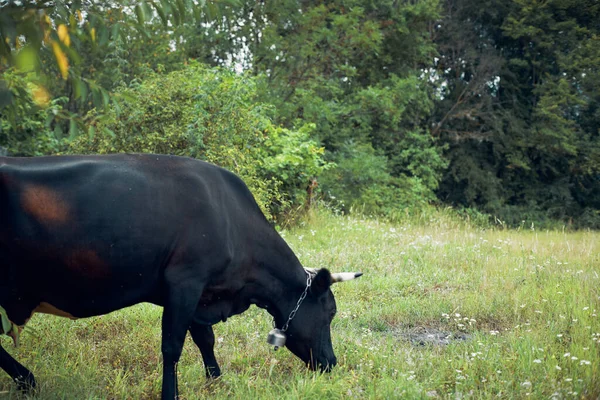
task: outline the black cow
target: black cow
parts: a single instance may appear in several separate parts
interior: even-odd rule
[[[330,274],[326,269],[310,272],[304,269],[288,245],[269,224],[244,183],[232,173],[208,163],[186,158],[160,155],[113,155],[109,156],[67,156],[28,158],[0,157],[0,302],[14,326],[23,326],[36,311],[74,318],[96,317],[143,301],[163,306],[162,327],[163,378],[162,399],[177,398],[176,367],[188,329],[201,352],[208,376],[219,376],[220,370],[213,352],[214,339],[211,325],[245,311],[252,303],[267,310],[281,329],[289,321],[286,346],[312,369],[328,370],[336,364],[330,336],[330,324],[337,308],[329,285],[361,275],[352,273]],[[36,386],[33,375],[0,347],[0,366],[23,388]],[[293,320],[287,320],[305,291],[306,295]]]

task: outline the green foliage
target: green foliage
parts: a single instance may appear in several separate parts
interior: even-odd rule
[[[261,87],[262,98],[271,100],[277,109],[277,121],[290,128],[308,122],[316,124],[313,136],[326,146],[328,157],[338,165],[323,176],[322,186],[329,196],[343,202],[347,208],[360,207],[370,213],[390,215],[407,207],[419,207],[431,201],[446,163],[441,157],[441,149],[431,137],[425,123],[432,109],[432,89],[419,77],[434,51],[425,28],[437,18],[437,1],[421,1],[414,4],[397,4],[391,1],[379,2],[376,7],[369,1],[334,1],[326,4],[306,2],[299,6],[295,3],[266,4],[252,9],[257,26],[264,17],[271,22],[264,26],[264,40],[253,43],[253,70],[264,75]]]
[[[56,117],[62,114],[63,106],[65,99],[49,99],[44,89],[35,84],[29,75],[23,75],[11,69],[2,74],[2,82],[6,85],[6,89],[12,98],[12,107],[6,107],[0,115],[0,147],[4,148],[8,154],[16,156],[37,156],[55,153],[64,147],[64,135],[55,121]]]
[[[195,2],[190,0],[154,2],[6,2],[0,3],[0,73],[8,78],[0,77],[0,144],[16,154],[30,155],[57,152],[64,137],[83,133],[110,137],[101,151],[151,151],[191,155],[220,163],[261,185],[265,200],[283,192],[287,195],[268,202],[273,211],[301,204],[308,179],[318,176],[319,187],[351,208],[389,216],[441,202],[462,209],[476,209],[514,227],[531,220],[552,225],[557,221],[578,226],[600,227],[600,54],[599,7],[596,1],[463,0],[371,1],[360,0],[256,2],[252,0]],[[237,71],[239,79],[217,71],[194,87],[186,74],[166,76],[185,67],[192,60]],[[168,101],[153,93],[162,90],[160,76],[164,76]],[[153,105],[131,99],[139,93],[157,102]],[[17,86],[13,68],[29,83]],[[233,93],[240,98],[220,98],[219,90]],[[113,108],[102,122],[104,109],[111,102]],[[338,165],[328,169],[321,156]]]
[[[335,166],[324,173],[321,180],[322,189],[329,200],[334,202],[345,211],[356,211],[369,215],[383,215],[392,219],[396,219],[405,213],[407,209],[417,209],[425,207],[436,198],[433,192],[420,178],[403,174],[399,176],[394,176],[389,173],[388,160],[385,156],[377,155],[375,150],[370,146],[349,142],[341,147],[339,151],[335,153]]]
[[[309,138],[309,127],[296,131],[275,127],[270,120],[271,107],[256,101],[256,86],[253,78],[247,75],[237,75],[229,70],[217,68],[209,69],[193,62],[188,68],[167,74],[155,74],[140,83],[134,82],[129,89],[123,90],[120,94],[126,101],[118,107],[111,108],[104,119],[95,122],[90,128],[89,133],[74,140],[69,151],[73,153],[95,153],[140,152],[170,154],[199,158],[227,168],[242,177],[252,190],[259,204],[268,215],[281,214],[290,206],[304,201],[298,194],[308,183],[310,177],[317,176],[327,167],[322,158],[323,150]]]
[[[174,44],[181,39],[179,29],[184,24],[206,24],[222,16],[221,11],[236,1],[214,0],[208,3],[189,0],[129,1],[87,1],[75,0],[68,3],[48,0],[34,1],[0,1],[0,114],[20,114],[19,105],[1,74],[14,67],[21,73],[30,73],[29,79],[54,99],[61,99],[63,112],[55,113],[55,125],[61,125],[57,128],[74,136],[87,129],[88,121],[82,117],[95,108],[94,119],[102,118],[102,111],[110,102],[124,100],[112,95],[112,90],[153,70],[170,71],[181,67],[185,60]],[[30,140],[23,137],[14,140]]]
[[[440,197],[456,205],[479,208],[504,220],[509,225],[518,226],[525,220],[552,225],[554,221],[582,226],[598,227],[600,223],[595,216],[600,209],[596,197],[600,191],[600,133],[598,129],[598,64],[600,60],[599,28],[596,22],[600,17],[600,8],[595,2],[585,1],[576,4],[568,0],[537,2],[517,0],[475,2],[470,0],[444,3],[448,19],[441,27],[438,42],[440,53],[438,72],[444,79],[434,118],[435,132],[447,145],[450,164],[438,192]]]
[[[422,129],[425,120],[431,111],[433,104],[427,87],[415,76],[403,78],[393,75],[389,79],[373,87],[369,87],[358,92],[355,96],[355,108],[351,115],[353,130],[364,129],[374,148],[379,150],[387,157],[391,175],[399,177],[404,175],[417,178],[430,190],[436,190],[441,176],[441,172],[447,165],[441,154],[441,148],[437,145],[427,130]]]
[[[281,181],[280,189],[289,195],[294,204],[303,204],[306,199],[306,194],[305,190],[310,180],[318,177],[325,171],[334,166],[334,164],[325,162],[323,157],[324,149],[311,139],[310,133],[315,129],[314,125],[306,125],[297,130],[291,130],[280,127],[275,127],[270,130],[264,144],[261,159],[256,161],[262,162],[261,168],[265,176],[271,179]]]
[[[0,306],[0,326],[1,330],[0,334],[4,334],[9,332],[12,328],[12,323],[8,318],[6,312],[3,307]]]

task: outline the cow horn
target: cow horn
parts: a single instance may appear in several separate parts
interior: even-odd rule
[[[363,273],[361,272],[342,272],[340,273],[332,273],[331,275],[332,281],[333,283],[346,281],[354,279],[359,277],[363,275]]]

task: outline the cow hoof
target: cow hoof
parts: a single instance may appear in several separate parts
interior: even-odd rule
[[[15,378],[14,381],[16,382],[18,390],[22,392],[23,393],[28,393],[32,391],[36,388],[36,381],[33,375],[34,374],[30,374],[25,377],[21,376]]]
[[[212,367],[206,368],[206,378],[209,379],[214,379],[220,377],[221,373],[220,369],[217,365],[217,367]]]

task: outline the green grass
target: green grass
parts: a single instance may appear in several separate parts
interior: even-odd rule
[[[188,338],[179,367],[179,385],[183,398],[245,399],[366,398],[580,398],[597,399],[600,395],[600,233],[587,232],[480,230],[443,215],[428,221],[392,225],[374,220],[334,216],[323,212],[283,235],[306,266],[365,272],[361,279],[337,285],[333,288],[338,304],[338,314],[331,327],[338,365],[331,374],[321,375],[307,371],[288,350],[272,351],[264,341],[272,323],[267,313],[254,307],[247,312],[215,327],[216,351],[224,376],[213,382],[207,382],[198,350]],[[39,383],[36,399],[158,398],[161,384],[160,308],[145,304],[99,318],[74,321],[36,314],[21,339],[21,347],[15,350],[8,339],[2,339],[3,346],[34,372]],[[463,338],[444,345],[419,345],[408,339],[426,333],[450,333]],[[7,375],[0,375],[0,396],[19,397]]]

